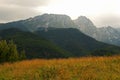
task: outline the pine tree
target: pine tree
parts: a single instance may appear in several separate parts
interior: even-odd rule
[[[21,60],[27,59],[26,58],[25,52],[26,51],[22,50],[19,57],[20,59]]]
[[[14,41],[9,41],[8,46],[9,46],[9,50],[8,61],[13,62],[18,60],[19,58],[18,54],[19,56],[16,45],[12,42]]]
[[[0,62],[4,62],[7,61],[7,57],[6,57],[9,52],[9,48],[7,44],[6,40],[1,40],[0,43]]]
[[[26,58],[24,49],[23,51],[21,51],[20,55],[20,57],[17,49],[17,47],[13,42],[12,40],[7,43],[7,41],[5,40],[1,40],[0,43],[0,62],[13,62],[18,60],[22,60]]]

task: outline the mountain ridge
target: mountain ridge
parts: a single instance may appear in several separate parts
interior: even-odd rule
[[[101,55],[106,55],[106,52],[107,52],[108,54],[110,49],[110,54],[112,49],[114,54],[114,51],[115,47],[118,51],[119,49],[119,47],[111,45],[106,44],[98,41],[93,38],[90,37],[84,34],[77,29],[73,28],[55,28],[51,29],[51,27],[49,30],[49,27],[47,32],[43,30],[37,31],[36,34],[40,35],[53,42],[59,46],[74,54],[78,56],[84,56],[93,55],[93,54],[92,55],[92,51],[94,53],[96,50],[96,54],[94,54],[95,55],[97,55],[97,51],[102,50],[105,52],[105,53]]]
[[[14,28],[10,28],[12,29],[8,29],[0,31],[0,40],[8,40],[6,41],[12,40],[17,44],[18,48],[19,51],[20,49],[20,51],[24,49],[26,51],[26,55],[28,59],[35,58],[68,58],[66,57],[71,56],[71,53],[68,52],[58,46],[46,39],[39,35],[38,37],[36,34],[30,32],[22,31],[18,29]]]
[[[78,29],[85,34],[99,41],[105,42],[106,43],[115,45],[120,46],[120,38],[119,33],[120,35],[120,29],[110,28],[108,29],[107,27],[97,28],[91,20],[84,16],[77,17],[79,18],[75,20],[72,20],[69,16],[65,15],[57,14],[45,14],[41,15],[30,18],[23,20],[12,22],[11,22],[4,24],[0,24],[0,30],[2,30],[12,28],[16,28],[20,29],[24,31],[28,31],[33,32],[38,30],[39,29],[45,29],[46,32],[48,27],[61,28],[76,28]],[[111,32],[112,31],[114,32]]]
[[[74,21],[76,25],[77,24],[78,25],[78,29],[84,33],[85,34],[99,41],[104,42],[106,43],[115,45],[120,46],[120,35],[119,37],[120,33],[119,28],[118,30],[110,26],[106,27],[97,28],[92,22],[93,21],[89,21],[91,20],[85,17],[80,17]]]

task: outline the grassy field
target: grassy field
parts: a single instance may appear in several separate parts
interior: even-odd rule
[[[113,57],[91,57],[81,58],[73,59],[75,58],[63,59],[58,59],[46,60],[42,59],[28,60],[23,61],[14,63],[5,63],[0,65],[0,80],[120,80],[120,56],[115,56]]]

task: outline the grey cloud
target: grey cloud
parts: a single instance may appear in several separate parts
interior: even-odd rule
[[[38,15],[41,13],[37,13],[34,9],[23,7],[19,7],[15,6],[17,7],[0,7],[0,20],[1,22],[5,22],[17,20],[28,18],[32,16]]]
[[[5,22],[16,20],[18,20],[28,18],[32,16],[40,15],[41,13],[36,11],[35,8],[39,6],[40,8],[40,6],[44,6],[48,5],[49,2],[53,0],[0,0],[0,23]]]
[[[50,1],[53,1],[51,0],[0,0],[0,3],[9,5],[13,5],[24,6],[30,7],[37,6],[43,6],[48,5]]]

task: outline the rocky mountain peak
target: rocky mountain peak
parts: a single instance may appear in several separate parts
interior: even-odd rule
[[[60,14],[42,14],[44,15],[40,15],[33,18],[33,20],[41,20],[42,18],[43,21],[47,21],[51,20],[54,21],[52,20],[62,21],[60,20],[64,21],[67,20],[71,20],[71,18],[69,16]]]
[[[106,27],[102,27],[98,29],[101,31],[103,31],[107,33],[116,33],[118,31],[116,29],[110,26]]]
[[[79,16],[81,17],[77,17],[79,18],[74,21],[78,23],[81,25],[81,24],[84,25],[85,25],[85,24],[90,26],[93,27],[94,26],[95,27],[91,20],[84,16]],[[88,27],[87,25],[86,27]]]
[[[75,27],[74,23],[69,16],[65,15],[55,14],[42,14],[44,15],[40,15],[33,18],[29,20],[27,20],[25,24],[29,24],[27,26],[29,27],[30,24],[31,28],[31,29],[35,31],[36,30],[39,28],[45,28],[45,29],[50,27],[57,28],[71,28]]]
[[[92,38],[97,29],[94,25],[91,20],[84,16],[80,16],[80,17],[77,18],[79,19],[74,20],[74,23],[78,26],[78,30],[79,29],[84,33],[87,35],[91,36]]]

